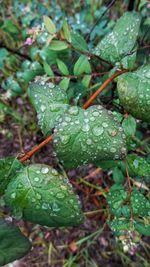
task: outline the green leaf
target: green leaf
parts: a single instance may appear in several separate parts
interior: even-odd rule
[[[121,170],[117,167],[115,167],[113,171],[113,180],[114,180],[116,184],[122,184],[124,182],[125,178]]]
[[[59,84],[60,88],[66,91],[67,91],[68,87],[69,87],[70,79],[71,78],[66,78],[62,79],[62,80]]]
[[[68,99],[66,94],[64,90],[63,90],[58,86],[56,86],[52,83],[46,83],[43,81],[39,82],[35,82],[30,84],[28,92],[29,97],[38,115],[38,121],[44,135],[48,135],[54,127],[59,121],[64,112],[68,109]]]
[[[131,52],[131,54],[126,56],[123,58],[122,57],[121,63],[122,67],[126,69],[131,70],[134,68],[136,60],[136,56],[137,52],[135,51],[136,52]]]
[[[80,34],[75,32],[71,32],[71,42],[74,48],[78,49],[82,51],[88,52],[88,46],[85,40]]]
[[[85,75],[82,80],[82,84],[87,88],[88,88],[92,77],[91,75]]]
[[[74,66],[74,75],[79,75],[83,73],[89,74],[90,72],[91,74],[91,66],[88,60],[88,57],[84,55],[81,55],[77,61],[76,62]]]
[[[63,20],[63,25],[62,25],[64,37],[68,42],[71,42],[71,35],[68,24],[66,19]]]
[[[54,75],[53,71],[48,63],[45,61],[43,64],[44,69],[46,73],[47,74],[51,77],[54,77]]]
[[[79,201],[75,194],[73,193],[72,188],[67,178],[65,178],[54,169],[49,166],[42,164],[35,164],[26,167],[14,179],[9,185],[6,192],[5,197],[5,202],[11,209],[14,214],[22,213],[22,218],[25,220],[42,225],[52,227],[71,226],[75,226],[81,224],[83,220],[83,215],[80,209]]]
[[[129,154],[127,157],[127,162],[129,170],[129,173],[132,177],[137,176],[149,176],[150,174],[150,164],[146,161],[147,160],[143,158],[139,156],[138,156],[135,154]]]
[[[57,64],[59,69],[61,73],[67,76],[68,74],[69,76],[69,71],[65,63],[59,59],[57,59]]]
[[[68,48],[68,46],[67,42],[63,41],[56,40],[52,40],[49,46],[49,49],[57,51],[60,51]]]
[[[11,262],[21,258],[25,256],[29,251],[31,249],[31,245],[29,241],[21,232],[18,227],[17,227],[13,224],[2,219],[0,219],[0,266],[3,266]]]
[[[47,30],[50,34],[55,34],[56,32],[56,28],[54,24],[50,18],[46,16],[43,16],[44,23]]]
[[[130,114],[128,117],[123,120],[122,126],[127,137],[130,137],[135,135],[136,129],[136,121]]]
[[[116,23],[114,28],[113,31],[106,35],[100,42],[95,49],[95,54],[99,56],[103,59],[108,61],[114,64],[114,63],[119,62],[133,50],[136,44],[136,42],[139,30],[140,24],[140,17],[138,13],[134,12],[127,12],[123,14],[123,15]]]
[[[126,219],[113,219],[112,221],[108,222],[108,224],[110,227],[110,228],[116,233],[114,234],[118,236],[123,235],[129,231],[130,231],[131,227],[131,225],[130,220]]]
[[[122,208],[124,207],[124,203],[128,196],[128,194],[125,190],[124,187],[118,184],[116,185],[118,186],[113,187],[115,186],[111,187],[111,188],[108,194],[107,195],[107,201],[109,205],[109,207],[111,214],[116,215],[114,216],[120,217],[122,214]]]
[[[3,195],[8,185],[11,180],[15,175],[15,174],[23,168],[23,166],[20,161],[15,158],[16,157],[8,157],[0,159],[0,196]]]
[[[117,87],[118,91],[119,99],[121,104],[124,108],[129,113],[136,118],[150,123],[150,64],[143,66],[136,71],[131,73],[131,72],[126,73],[118,77]]]
[[[148,199],[139,191],[136,189],[135,188],[132,192],[131,197],[131,202],[133,215],[135,215],[142,216],[142,217],[150,215],[150,203]]]
[[[126,147],[125,136],[122,129],[116,119],[109,110],[108,111],[101,106],[93,106],[87,109],[86,111],[82,109],[75,106],[71,106],[65,113],[62,121],[57,125],[55,129],[54,142],[55,147],[58,157],[62,163],[67,168],[71,168],[90,163],[95,163],[95,165],[97,161],[103,160],[116,159],[123,158],[126,154]]]
[[[135,229],[141,234],[142,234],[146,236],[150,236],[150,225],[149,224],[145,224],[140,222],[135,221],[134,224]]]

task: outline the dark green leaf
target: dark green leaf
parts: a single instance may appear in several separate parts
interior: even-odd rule
[[[62,121],[56,126],[54,139],[54,143],[55,147],[58,157],[65,166],[65,167],[70,168],[76,167],[85,164],[92,163],[92,162],[96,164],[97,161],[103,160],[116,159],[123,158],[126,154],[126,147],[125,136],[122,129],[116,119],[109,110],[109,112],[101,106],[93,106],[87,109],[86,111],[80,108],[74,106],[67,110],[64,116]]]
[[[117,236],[124,235],[125,235],[129,230],[130,232],[131,226],[130,220],[126,219],[115,219],[109,222],[108,223],[110,227],[115,233]]]
[[[14,214],[22,214],[22,218],[25,220],[42,225],[45,225],[50,227],[71,226],[79,225],[83,220],[83,216],[80,207],[78,198],[74,194],[67,178],[65,178],[61,175],[54,169],[49,166],[42,164],[36,164],[25,167],[20,174],[16,176],[14,180],[10,183],[7,189],[5,196],[5,200],[6,204],[10,207]]]
[[[15,175],[15,174],[23,168],[23,166],[20,162],[19,160],[18,160],[14,157],[8,157],[0,159],[0,195],[3,195],[8,185],[11,180]]]
[[[114,63],[119,62],[134,49],[136,42],[139,30],[140,24],[140,18],[138,13],[134,12],[127,12],[123,14],[123,15],[116,23],[116,24],[112,32],[105,36],[100,42],[97,46],[95,50],[95,54],[108,61],[114,64]]]
[[[113,171],[113,178],[115,182],[115,183],[120,184],[122,184],[124,182],[125,178],[121,170],[117,167],[115,167]]]
[[[150,64],[148,65],[143,66],[136,71],[131,73],[131,72],[121,75],[118,79],[117,85],[119,97],[120,102],[124,109],[135,117],[135,118],[140,119],[147,122],[150,122]]]
[[[133,215],[136,215],[144,217],[145,216],[149,216],[150,214],[150,203],[146,197],[139,191],[136,189],[134,189],[131,195],[131,202]]]
[[[130,175],[133,176],[150,176],[150,164],[146,161],[147,160],[143,158],[139,156],[138,156],[135,154],[129,154],[127,157],[127,162],[129,169]]]
[[[28,92],[30,99],[35,108],[38,115],[38,121],[44,135],[46,135],[51,132],[52,129],[59,120],[65,111],[68,107],[68,101],[67,96],[64,90],[60,89],[60,86],[56,86],[52,83],[48,83],[50,84],[40,81],[42,82],[31,83]]]
[[[149,224],[145,224],[140,222],[136,222],[135,220],[134,225],[135,229],[141,234],[145,235],[146,236],[150,236],[150,225]]]
[[[11,262],[21,258],[25,256],[29,251],[31,249],[31,245],[29,241],[21,232],[18,227],[17,227],[11,223],[6,221],[2,219],[0,219],[0,266],[6,265],[7,264]]]

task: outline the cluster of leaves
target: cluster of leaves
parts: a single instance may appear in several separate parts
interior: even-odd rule
[[[106,197],[109,205],[111,217],[108,222],[113,231],[119,236],[128,231],[135,231],[148,236],[150,235],[149,217],[150,213],[150,202],[145,195],[147,188],[137,179],[143,177],[144,183],[150,175],[150,165],[147,158],[138,156],[134,152],[137,147],[143,146],[147,156],[150,151],[148,145],[138,137],[138,128],[142,123],[137,122],[135,118],[142,120],[147,126],[150,121],[150,91],[149,72],[150,67],[148,63],[135,71],[137,64],[136,58],[137,46],[137,37],[140,29],[141,17],[137,12],[126,12],[116,23],[112,31],[105,36],[95,48],[90,48],[81,34],[70,31],[68,24],[64,19],[61,29],[57,31],[55,24],[45,15],[44,20],[47,32],[41,32],[46,37],[43,50],[32,46],[30,57],[38,61],[32,62],[27,60],[21,64],[24,72],[15,72],[17,77],[21,79],[22,84],[27,83],[36,76],[46,73],[47,76],[37,78],[30,86],[28,92],[29,97],[38,115],[39,125],[45,137],[52,132],[54,148],[62,166],[66,169],[75,168],[84,164],[92,163],[105,169],[112,169],[114,184]],[[50,227],[76,226],[82,223],[84,218],[78,198],[74,193],[66,175],[57,171],[49,166],[42,164],[32,164],[25,167],[18,159],[9,157],[0,160],[1,171],[0,182],[0,193],[3,197],[6,204],[17,219],[22,219]],[[84,94],[88,95],[93,72],[93,63],[89,60],[94,56],[94,65],[100,58],[115,67],[109,72],[112,73],[118,68],[131,70],[117,78],[118,98],[114,100],[114,108],[116,103],[131,114],[126,119],[117,108],[115,112],[106,109],[101,105],[94,105],[86,110],[77,105],[78,101]],[[22,257],[30,248],[30,244],[22,234],[12,225],[1,219],[0,224],[0,236],[4,240],[1,248],[0,264],[3,265],[15,259]],[[7,231],[22,244],[12,255],[11,245],[3,235],[3,231]],[[74,66],[69,66],[70,48],[76,50]],[[80,83],[76,81],[76,87],[72,90],[71,77],[79,76]],[[7,83],[14,85],[12,80],[3,83],[4,90]],[[75,100],[71,106],[72,96]],[[61,81],[57,79],[61,75]],[[126,181],[126,175],[128,179],[128,185]],[[9,39],[8,35],[4,42]],[[53,81],[47,83],[49,79]],[[132,182],[134,186],[130,188]],[[32,69],[35,71],[33,76]]]

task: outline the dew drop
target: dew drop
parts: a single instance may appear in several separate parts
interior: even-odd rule
[[[93,128],[92,131],[95,136],[100,136],[104,131],[103,127],[99,127],[97,126]]]
[[[15,192],[11,194],[11,198],[14,199],[16,198],[16,193]]]
[[[41,170],[42,173],[45,174],[49,172],[49,171],[48,167],[43,167]]]

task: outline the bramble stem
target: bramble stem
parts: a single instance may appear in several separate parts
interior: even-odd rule
[[[124,69],[126,70],[121,70],[117,72],[107,79],[101,86],[89,99],[83,106],[83,109],[87,109],[95,98],[99,95],[112,80],[118,76],[128,71],[128,70]],[[52,141],[53,137],[53,135],[48,136],[42,143],[41,143],[35,147],[30,151],[25,154],[24,156],[19,159],[22,163],[23,162],[33,156],[33,154],[34,154],[43,147],[51,141]]]

